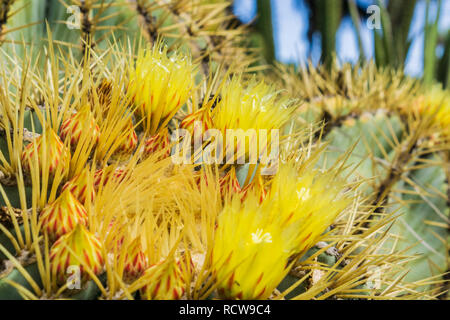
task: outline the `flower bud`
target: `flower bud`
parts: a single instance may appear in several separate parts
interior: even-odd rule
[[[121,158],[129,156],[133,153],[136,148],[138,144],[138,138],[136,133],[134,129],[132,121],[130,120],[128,124],[124,129],[125,133],[125,136],[121,137],[118,138],[122,140],[120,144],[114,152],[113,157],[114,158]]]
[[[148,266],[148,260],[145,254],[142,249],[140,237],[132,241],[128,247],[125,254],[124,269],[124,279],[128,280],[132,280],[136,279],[142,275]]]
[[[62,166],[62,174],[66,173],[68,165],[70,161],[70,153],[61,140],[51,128],[47,128],[43,134],[35,139],[26,146],[21,156],[22,166],[25,172],[29,173],[35,164],[35,156],[37,156],[37,163],[39,168],[39,172],[42,173],[44,166],[48,166],[49,175],[52,176],[56,173],[58,166]]]
[[[144,150],[144,156],[148,156],[153,153],[160,152],[161,150],[165,150],[164,151],[159,158],[160,160],[166,158],[170,156],[170,147],[169,149],[170,142],[169,137],[168,130],[166,127],[165,129],[158,133],[152,136],[148,139],[145,141]]]
[[[87,225],[88,221],[87,212],[83,206],[72,194],[69,190],[65,190],[55,201],[44,207],[40,214],[40,221],[42,224],[43,231],[48,233],[50,240],[54,241],[61,236],[73,230],[77,224]]]
[[[60,131],[60,136],[63,141],[69,139],[69,143],[73,151],[81,140],[83,135],[90,135],[83,139],[86,143],[92,142],[94,145],[98,143],[100,135],[100,129],[96,123],[95,118],[90,109],[90,105],[85,105],[82,109],[64,121],[61,126]]]
[[[50,252],[50,264],[52,276],[56,278],[58,284],[64,284],[67,280],[68,275],[67,270],[69,266],[78,266],[80,270],[81,281],[86,281],[89,279],[89,275],[86,269],[87,266],[95,275],[99,275],[103,271],[104,263],[104,256],[102,244],[97,237],[86,229],[82,224],[78,224],[71,232],[60,237],[52,246]]]
[[[180,265],[174,259],[169,259],[152,266],[146,270],[143,276],[147,284],[141,290],[141,298],[149,300],[176,300],[181,298],[184,293],[186,284],[185,283]]]
[[[101,185],[105,186],[108,182],[110,178],[111,178],[113,182],[120,183],[124,179],[127,173],[126,169],[118,168],[114,169],[112,166],[108,166],[104,168],[97,170],[94,174],[94,187],[95,191],[99,191]]]
[[[89,195],[91,203],[95,199],[95,195],[94,184],[90,188],[90,193],[89,191],[88,184],[92,182],[89,178],[89,169],[83,170],[84,171],[70,180],[63,186],[62,191],[67,189],[82,203],[86,205],[87,201]]]

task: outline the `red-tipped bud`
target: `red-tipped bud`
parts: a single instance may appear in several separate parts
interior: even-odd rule
[[[61,126],[60,131],[60,136],[63,141],[69,140],[69,143],[73,151],[81,140],[82,135],[86,135],[86,138],[82,139],[87,143],[92,143],[93,145],[97,144],[100,136],[100,130],[96,122],[95,118],[90,109],[90,105],[85,105],[82,109],[64,121]]]
[[[107,252],[112,252],[119,253],[122,247],[125,238],[124,234],[125,234],[127,229],[125,224],[120,222],[114,218],[108,223],[108,225],[103,239],[105,248]]]
[[[50,264],[52,276],[56,278],[58,284],[64,284],[70,274],[67,271],[70,266],[74,266],[79,268],[81,279],[82,281],[86,281],[89,279],[89,275],[87,271],[87,266],[95,275],[99,275],[103,271],[104,263],[104,255],[102,245],[98,238],[86,229],[82,224],[78,224],[71,232],[60,237],[52,246],[50,252]]]
[[[194,178],[194,180],[199,190],[201,190],[202,181],[205,181],[203,182],[207,187],[208,185],[208,177],[204,172],[202,169],[201,171],[197,172]]]
[[[91,181],[89,178],[90,173],[88,169],[84,171],[70,180],[63,186],[62,191],[68,189],[82,204],[87,204],[87,200],[90,195],[91,204],[95,197],[95,192],[93,184],[89,189],[88,185]]]
[[[22,166],[25,172],[30,172],[32,167],[35,165],[35,158],[37,155],[37,164],[39,168],[39,173],[42,174],[44,166],[48,166],[48,171],[50,176],[53,176],[56,172],[59,165],[62,167],[61,171],[63,175],[67,171],[67,167],[70,161],[70,153],[56,134],[51,128],[47,128],[44,133],[44,134],[36,138],[29,144],[25,148],[21,156]]]
[[[129,245],[126,251],[124,261],[124,279],[132,281],[136,279],[142,275],[148,266],[148,260],[145,254],[142,250],[141,242],[140,238],[137,238]]]
[[[128,125],[124,128],[125,134],[125,135],[118,138],[123,139],[121,143],[115,151],[113,156],[116,158],[120,158],[124,157],[129,156],[133,153],[136,148],[138,144],[138,138],[136,133],[134,129],[132,121],[130,120]]]
[[[95,104],[97,100],[98,97],[98,101],[102,110],[103,115],[105,116],[107,115],[107,111],[109,110],[112,98],[112,90],[113,90],[111,81],[107,79],[102,79],[100,83],[95,88],[95,90],[89,90],[88,95],[89,100],[92,106],[93,105]],[[93,96],[96,95],[97,97]]]
[[[191,135],[192,137],[194,134],[194,129],[196,124],[201,123],[201,128],[204,132],[211,128],[212,128],[212,120],[210,114],[209,108],[201,108],[201,109],[195,112],[188,115],[182,120],[180,124],[180,128],[187,130]]]
[[[164,150],[161,154],[159,158],[160,160],[166,158],[170,156],[170,149],[169,147],[170,143],[168,130],[166,127],[165,129],[155,135],[151,136],[150,138],[145,141],[144,148],[144,156],[146,157],[154,153],[163,151]]]
[[[125,177],[127,173],[127,171],[126,170],[121,168],[116,168],[113,172],[113,168],[112,166],[108,166],[103,169],[100,169],[95,172],[94,177],[94,187],[95,191],[98,191],[101,185],[103,186],[107,184],[110,178],[113,182],[118,183],[122,182]]]
[[[88,221],[87,212],[83,206],[72,194],[69,190],[66,190],[53,202],[44,207],[40,214],[40,221],[42,224],[42,230],[47,232],[51,241],[53,241],[65,234],[73,230],[77,224],[87,225]]]
[[[178,263],[172,259],[170,259],[152,266],[148,269],[145,272],[142,279],[147,283],[141,290],[141,298],[149,300],[176,300],[181,298],[185,291],[186,284],[183,278],[183,273]]]

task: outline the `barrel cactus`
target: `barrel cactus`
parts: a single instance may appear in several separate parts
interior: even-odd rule
[[[12,9],[28,1],[0,1],[1,24],[0,145],[0,299],[407,299],[440,297],[445,290],[441,277],[448,265],[448,198],[448,94],[438,88],[433,91],[403,77],[368,66],[354,69],[344,66],[329,72],[314,68],[297,73],[283,72],[249,74],[257,55],[244,42],[246,26],[236,26],[227,1],[71,1],[62,6],[56,1],[37,1],[17,12]],[[21,25],[25,37],[38,33],[44,39],[35,45],[19,41],[15,27]],[[49,24],[23,25],[23,17],[31,15]],[[63,24],[66,8],[81,10]],[[130,33],[139,30],[141,34],[131,39]],[[421,238],[419,246],[409,246]]]
[[[396,246],[417,257],[408,264],[412,270],[404,277],[409,281],[419,281],[425,276],[431,277],[437,281],[428,283],[428,289],[445,288],[443,274],[448,271],[448,230],[449,202],[448,163],[449,137],[448,133],[449,93],[437,85],[426,87],[397,71],[387,69],[381,70],[372,65],[353,67],[347,64],[339,67],[337,63],[331,70],[310,68],[297,71],[282,66],[273,74],[277,81],[305,102],[303,109],[299,110],[297,123],[323,123],[323,127],[314,137],[320,137],[329,143],[330,152],[323,158],[324,164],[339,157],[351,147],[353,151],[348,160],[358,164],[358,168],[348,173],[354,179],[370,179],[364,182],[365,193],[374,212],[372,216],[399,215],[390,232],[397,235]],[[374,221],[365,221],[360,227],[369,228]]]

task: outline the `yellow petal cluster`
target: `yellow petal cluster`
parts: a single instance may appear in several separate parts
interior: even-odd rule
[[[350,201],[343,191],[344,185],[336,179],[332,171],[326,173],[313,169],[301,170],[293,163],[282,164],[273,180],[267,195],[262,201],[259,193],[251,190],[243,203],[236,196],[230,203],[226,204],[219,218],[213,247],[212,264],[219,286],[219,292],[224,298],[243,299],[265,299],[270,296],[286,274],[289,256],[303,253],[317,242],[320,235],[324,233],[339,213],[347,207]]]
[[[349,197],[342,191],[345,190],[344,182],[339,180],[335,175],[335,171],[330,171],[324,172],[318,169],[308,168],[298,169],[293,162],[281,164],[277,173],[273,179],[267,196],[263,202],[271,202],[274,206],[273,214],[279,219],[284,231],[284,235],[293,253],[303,252],[315,244],[318,238],[332,223],[340,212],[349,205],[350,201]]]
[[[418,101],[415,105],[413,109],[418,111],[422,115],[427,115],[433,117],[433,123],[439,126],[439,127],[446,136],[450,136],[450,93],[446,91],[439,86],[434,86],[428,91],[423,95],[419,97]]]
[[[281,129],[285,123],[289,120],[294,108],[289,108],[290,101],[280,97],[279,93],[263,81],[256,81],[254,78],[245,85],[239,77],[233,77],[222,89],[220,95],[220,100],[212,113],[212,127],[221,131],[224,139],[224,156],[233,153],[239,157],[244,154],[248,157],[249,146],[258,146],[258,157],[265,147],[270,149],[271,137],[271,129]],[[235,136],[227,135],[228,129],[232,129]],[[266,135],[266,140],[261,140],[261,135],[264,131]],[[259,147],[261,142],[263,147]]]
[[[159,129],[163,128],[187,100],[190,92],[194,84],[194,71],[195,67],[191,62],[190,58],[180,53],[176,53],[169,56],[167,49],[159,44],[148,50],[140,50],[134,67],[130,68],[129,75],[129,82],[127,90],[127,94],[136,108],[136,115],[143,120],[143,126],[146,132],[152,135],[156,134]]]
[[[279,224],[273,223],[269,207],[259,207],[259,199],[255,197],[248,197],[241,208],[241,201],[235,197],[232,202],[225,207],[219,218],[214,243],[212,258],[213,271],[219,285],[218,291],[222,298],[235,299],[267,299],[286,274],[289,253],[283,240],[282,231]]]

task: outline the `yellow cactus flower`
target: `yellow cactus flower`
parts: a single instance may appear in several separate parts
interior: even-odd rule
[[[434,86],[423,95],[419,97],[418,101],[415,106],[415,108],[420,114],[433,116],[434,123],[437,124],[442,131],[446,136],[450,136],[450,94],[439,86]]]
[[[194,67],[190,58],[179,53],[169,56],[167,52],[167,48],[159,44],[150,49],[146,50],[140,50],[134,67],[130,68],[129,75],[129,82],[127,90],[127,94],[136,107],[136,115],[143,119],[143,125],[144,129],[148,134],[153,135],[157,133],[159,129],[163,128],[187,100],[190,92],[194,84]]]
[[[278,92],[274,91],[272,87],[261,81],[252,80],[245,87],[239,77],[234,77],[229,83],[224,86],[221,92],[221,99],[212,112],[212,122],[213,128],[220,130],[223,136],[224,142],[223,154],[228,158],[232,155],[237,156],[236,160],[240,159],[244,156],[248,160],[249,152],[249,147],[257,147],[257,154],[252,156],[260,157],[262,152],[270,150],[271,137],[273,129],[280,129],[289,120],[294,108],[288,108],[290,102],[284,98],[280,98]],[[262,134],[266,135],[264,140]]]
[[[267,299],[282,280],[287,273],[289,253],[287,246],[283,239],[282,230],[278,223],[274,223],[270,213],[270,206],[260,208],[258,196],[249,195],[242,207],[239,197],[233,198],[232,202],[227,204],[219,217],[212,252],[212,268],[218,284],[218,291],[221,297],[231,299]]]
[[[49,236],[50,240],[55,240],[61,236],[69,232],[75,228],[77,224],[82,224],[86,226],[88,222],[87,212],[83,206],[67,188],[55,201],[45,206],[40,215],[40,221],[42,224],[43,229]]]
[[[281,164],[277,173],[272,180],[270,188],[266,197],[262,203],[270,203],[274,206],[272,215],[279,219],[284,232],[283,236],[286,238],[290,245],[290,250],[294,253],[304,252],[316,243],[318,237],[330,226],[337,216],[340,213],[345,209],[350,202],[350,198],[342,191],[345,190],[344,183],[337,178],[334,171],[324,172],[317,169],[309,168],[300,172],[293,162]]]
[[[254,188],[248,189],[244,203],[240,197],[234,197],[231,202],[226,204],[219,218],[214,241],[212,259],[213,269],[219,284],[218,291],[224,298],[253,299],[264,299],[268,298],[287,272],[288,258],[295,254],[303,253],[317,242],[318,238],[350,202],[349,197],[341,192],[345,186],[335,175],[334,171],[324,172],[310,168],[299,170],[293,162],[281,165],[278,172],[272,180],[270,188],[265,196],[261,198],[261,190]]]
[[[104,261],[104,254],[102,244],[96,236],[90,232],[82,224],[78,224],[71,232],[60,237],[53,245],[50,250],[50,263],[52,275],[57,281],[57,283],[62,284],[66,281],[68,276],[67,269],[70,266],[77,266],[79,267],[81,279],[85,281],[89,279],[89,275],[86,270],[87,265],[95,275],[99,275],[103,271]]]

